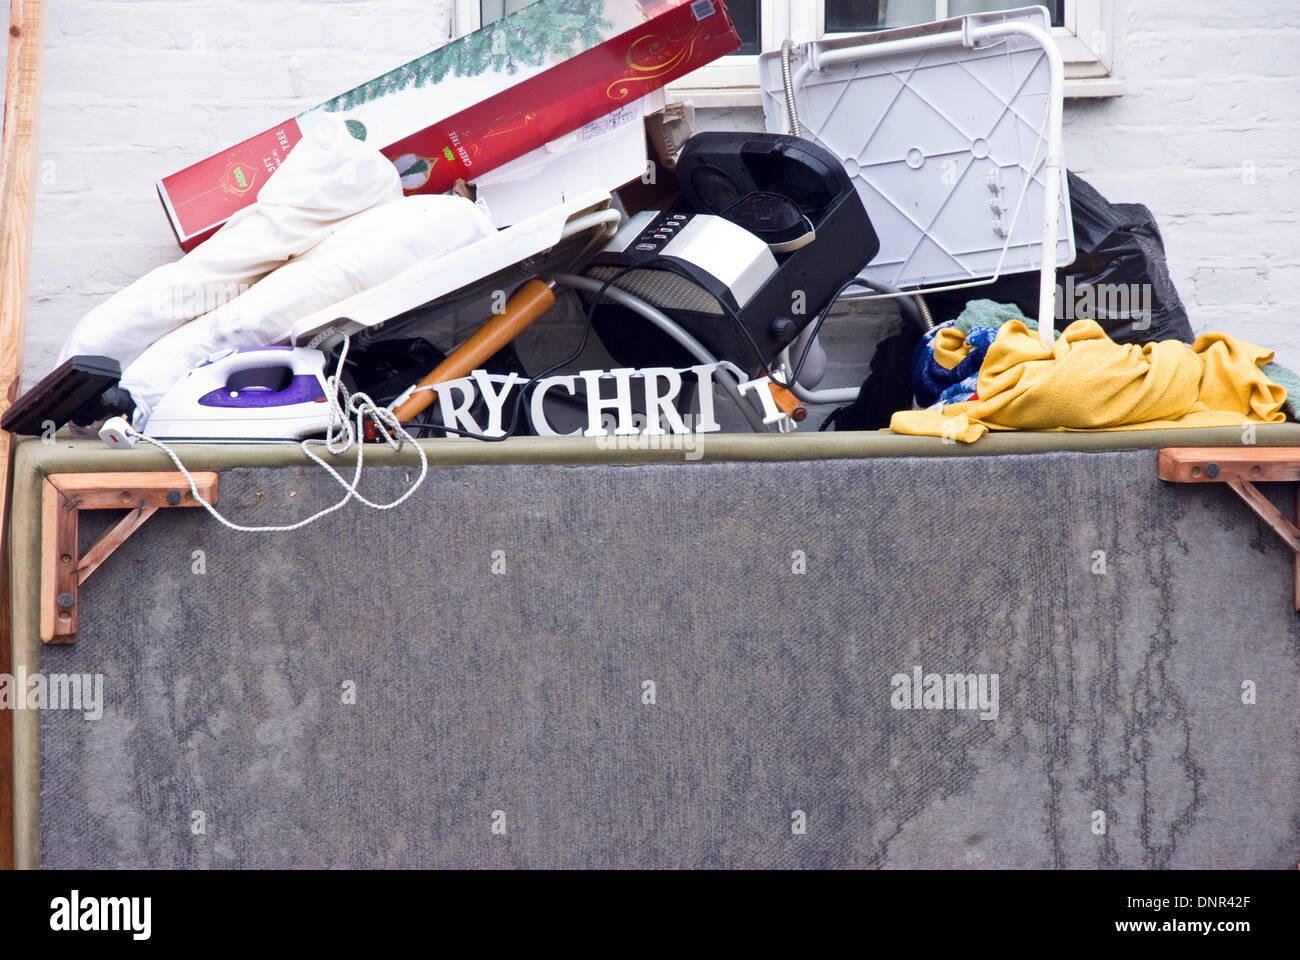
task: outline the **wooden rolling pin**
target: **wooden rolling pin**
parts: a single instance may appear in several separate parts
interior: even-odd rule
[[[516,338],[522,331],[550,310],[557,300],[549,284],[537,279],[531,279],[508,300],[503,312],[491,318],[418,383],[417,387],[428,387],[467,376]],[[415,392],[394,409],[394,414],[400,422],[408,422],[426,410],[436,398],[436,392],[427,388]]]
[[[770,381],[769,385],[771,393],[779,409],[796,422],[802,422],[806,419],[808,412],[806,408],[795,396],[792,391],[774,381]]]

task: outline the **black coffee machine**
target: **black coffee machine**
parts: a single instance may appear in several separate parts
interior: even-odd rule
[[[857,192],[839,161],[823,147],[798,137],[764,133],[707,132],[691,137],[682,150],[675,171],[682,193],[668,209],[636,213],[584,271],[589,278],[605,282],[617,275],[614,285],[654,305],[679,323],[717,356],[752,372],[767,366],[826,308],[845,283],[857,276],[878,252],[880,242]],[[606,299],[596,310],[594,327],[616,361],[634,366],[681,365],[697,362],[672,340],[632,312]]]

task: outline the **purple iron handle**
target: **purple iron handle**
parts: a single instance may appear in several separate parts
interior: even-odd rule
[[[229,385],[211,392],[201,397],[198,402],[203,406],[226,408],[264,409],[312,402],[325,403],[325,395],[317,378],[312,375],[297,375],[292,377],[286,387],[278,390],[259,388],[253,381],[241,388],[237,386],[232,390]],[[265,371],[280,370],[285,368],[264,368]],[[263,372],[263,370],[247,371],[254,374]]]

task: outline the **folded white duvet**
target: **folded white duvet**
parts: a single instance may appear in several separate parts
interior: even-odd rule
[[[124,367],[162,336],[230,300],[271,271],[318,245],[342,224],[363,211],[400,200],[403,195],[397,171],[379,150],[350,136],[342,119],[328,118],[312,129],[268,180],[255,203],[236,213],[217,233],[180,260],[158,267],[89,312],[77,325],[61,349],[59,363],[74,355],[99,355],[117,359]]]
[[[471,201],[458,196],[420,195],[391,202],[357,215],[312,249],[275,270],[232,301],[171,332],[149,347],[123,371],[122,386],[130,391],[137,404],[137,425],[141,427],[165,392],[202,360],[219,351],[271,345],[288,337],[295,323],[315,312],[386,281],[428,259],[456,250],[495,232],[488,215]]]

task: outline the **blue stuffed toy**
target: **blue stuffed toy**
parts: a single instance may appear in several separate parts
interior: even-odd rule
[[[998,328],[987,326],[972,326],[965,337],[969,352],[956,367],[947,370],[934,359],[934,340],[940,330],[955,325],[950,321],[926,333],[918,345],[913,357],[912,368],[913,392],[919,406],[924,408],[969,400],[975,396],[978,373],[988,349],[997,335]]]

